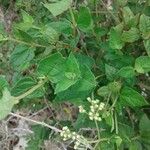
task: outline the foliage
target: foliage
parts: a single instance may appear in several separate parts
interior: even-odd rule
[[[61,0],[46,1],[32,0],[34,1],[17,0],[14,4],[14,10],[20,12],[19,19],[13,23],[11,33],[5,31],[5,23],[0,22],[0,41],[1,46],[8,45],[10,53],[8,60],[9,72],[3,70],[0,79],[0,120],[5,119],[13,111],[23,108],[27,102],[30,106],[31,101],[36,104],[38,98],[42,102],[45,97],[53,108],[56,104],[71,103],[75,108],[79,108],[80,114],[76,113],[76,120],[59,121],[53,117],[53,123],[56,122],[60,125],[69,126],[71,130],[78,132],[84,128],[91,128],[93,132],[81,132],[80,139],[87,142],[87,144],[75,143],[76,150],[79,146],[88,145],[88,149],[103,150],[149,150],[150,144],[150,120],[147,108],[149,109],[149,93],[150,89],[149,85],[150,79],[149,75],[150,71],[150,0],[119,0],[113,1],[109,4],[102,0],[91,0],[83,1]],[[48,137],[49,132],[44,127],[34,126],[32,130],[36,133],[35,138],[30,140],[28,149],[40,149],[40,147]],[[1,2],[6,10],[9,5],[9,1]],[[78,141],[77,137],[67,135],[67,141],[74,138]],[[103,104],[103,108],[99,108],[99,104]],[[75,133],[70,131],[67,126],[70,134]],[[56,135],[52,139],[59,138]]]

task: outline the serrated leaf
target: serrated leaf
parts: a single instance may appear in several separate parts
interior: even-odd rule
[[[8,87],[8,83],[5,78],[5,76],[0,75],[0,99],[2,97],[4,88]]]
[[[55,93],[57,93],[65,90],[71,86],[72,85],[76,83],[80,77],[80,71],[78,63],[76,59],[73,54],[70,54],[68,58],[64,59],[60,53],[56,53],[42,60],[39,64],[38,70],[40,74],[42,74],[48,77],[50,81],[51,81],[56,84]]]
[[[62,101],[66,100],[73,101],[74,99],[78,99],[78,98],[83,100],[84,99],[86,98],[91,91],[91,90],[95,88],[96,84],[97,84],[95,78],[93,74],[87,66],[81,66],[81,79],[75,84],[70,87],[65,91],[58,93],[56,99],[58,101]]]
[[[133,67],[129,66],[125,67],[124,67],[120,69],[117,73],[117,75],[121,76],[119,77],[127,78],[131,78],[135,76],[135,72]]]
[[[44,141],[44,140],[48,139],[49,135],[49,131],[48,129],[43,127],[39,125],[36,125],[32,126],[32,129],[34,133],[30,138],[29,136],[28,148],[27,146],[26,150],[41,150],[42,145],[43,147]]]
[[[123,26],[124,25],[120,24],[115,27],[112,27],[110,31],[109,42],[109,46],[113,49],[122,49],[124,45],[124,43],[121,38],[120,38],[122,34]]]
[[[117,5],[121,6],[121,7],[126,5],[127,4],[127,0],[116,0]]]
[[[93,67],[94,63],[94,59],[88,56],[80,54],[76,53],[78,54],[75,54],[75,56],[79,64],[85,65],[91,69]]]
[[[78,27],[83,31],[86,31],[92,28],[93,23],[91,15],[89,8],[85,7],[81,7],[79,11],[77,22]]]
[[[123,15],[123,19],[126,25],[129,25],[130,21],[134,18],[134,15],[130,8],[127,6],[123,8],[122,11]]]
[[[59,40],[59,35],[57,31],[55,29],[48,25],[45,25],[44,27],[40,29],[40,34],[41,32],[42,36],[41,38],[45,39],[45,42],[47,39],[49,43],[55,42]]]
[[[52,16],[56,16],[55,17],[61,14],[70,8],[72,1],[73,0],[63,0],[53,3],[48,3],[44,4],[44,8],[45,7],[54,15]]]
[[[146,56],[142,56],[138,57],[135,61],[135,70],[139,73],[148,73],[150,70],[150,57]]]
[[[139,126],[141,138],[142,142],[145,143],[150,144],[150,127],[149,129],[150,124],[150,120],[145,113],[140,120]]]
[[[144,46],[149,57],[150,57],[150,39],[142,41],[144,42]]]
[[[11,111],[13,107],[17,102],[14,98],[12,95],[11,97],[11,95],[7,88],[6,87],[3,91],[3,95],[1,99],[0,100],[0,120],[4,119]]]
[[[26,12],[27,11],[22,10],[21,12],[23,19],[23,21],[27,23],[32,24],[34,21],[33,17]]]
[[[38,83],[30,77],[25,77],[21,78],[17,83],[16,81],[16,84],[12,87],[11,92],[13,96],[18,96],[26,92]],[[43,96],[44,93],[42,89],[39,89],[35,91],[31,94],[26,97],[28,98],[35,98]]]
[[[115,76],[117,71],[116,68],[107,64],[105,64],[105,73],[107,77],[108,80],[112,81],[113,80]]]
[[[133,108],[136,107],[140,107],[148,104],[144,98],[143,96],[133,89],[129,87],[124,87],[121,92],[120,97],[121,98],[119,98],[122,105],[123,106],[129,106]]]
[[[55,90],[55,93],[58,93],[67,89],[78,81],[80,77],[80,71],[78,63],[73,54],[70,54],[66,61],[64,65],[64,75],[62,77],[57,83]],[[63,75],[63,72],[61,72],[62,73]]]
[[[21,45],[17,45],[12,53],[10,58],[10,62],[14,69],[14,70],[19,71],[26,69],[29,65],[31,61],[34,57],[34,53],[35,49],[33,47],[29,47],[25,45],[19,44]]]
[[[65,20],[54,22],[52,22],[48,25],[50,26],[54,29],[59,33],[62,34],[62,33],[68,35],[70,35],[72,32],[71,24],[68,20],[64,19]]]
[[[33,28],[34,19],[31,17],[33,16],[31,16],[26,12],[23,10],[21,12],[23,20],[23,22],[21,22],[15,25],[15,28],[25,31],[29,30],[32,26]]]
[[[140,120],[139,127],[141,132],[144,131],[150,131],[150,127],[149,129],[150,125],[150,120],[145,113],[141,118]]]
[[[139,28],[141,32],[144,39],[148,39],[150,36],[150,17],[143,14],[140,16],[140,19]]]
[[[130,143],[129,150],[142,150],[142,146],[140,142],[136,141],[132,141],[134,142]]]
[[[56,82],[58,81],[58,78],[63,71],[63,69],[62,65],[63,65],[65,61],[65,57],[64,59],[63,57],[60,53],[57,53],[53,54],[45,58],[40,61],[38,67],[38,71],[40,75],[44,75],[44,76],[48,77],[49,80],[55,83]]]
[[[126,31],[125,30],[122,34],[122,40],[125,42],[129,42],[130,43],[134,42],[138,40],[140,36],[139,30],[136,28],[131,28],[130,30]]]
[[[109,86],[102,86],[104,87],[100,87],[97,92],[97,94],[103,97],[107,96],[108,94],[109,96],[110,91],[108,87]]]

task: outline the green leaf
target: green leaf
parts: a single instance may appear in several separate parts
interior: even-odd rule
[[[12,53],[10,58],[10,62],[14,69],[18,71],[24,70],[25,69],[29,66],[31,61],[34,57],[34,53],[35,49],[33,47],[29,47],[25,45],[19,44],[21,45],[17,45]]]
[[[11,96],[11,95],[7,88],[6,87],[3,91],[3,95],[1,99],[0,100],[0,120],[4,119],[11,111],[13,107],[16,103],[17,103],[19,102],[15,100],[13,96]]]
[[[23,10],[21,12],[23,20],[23,22],[21,22],[15,25],[15,28],[25,31],[26,31],[33,27],[34,19],[31,17],[33,16],[31,16],[26,12]]]
[[[130,43],[134,42],[138,40],[140,36],[139,37],[140,34],[138,29],[136,28],[132,28],[128,31],[124,31],[122,34],[122,40],[125,42],[129,42]]]
[[[38,69],[37,69],[40,75],[44,75],[44,76],[48,77],[48,79],[54,83],[58,81],[57,77],[58,78],[61,74],[59,74],[63,72],[62,64],[63,65],[65,61],[65,57],[64,59],[63,57],[60,53],[56,53],[54,54],[53,54],[43,59],[39,62]]]
[[[46,25],[42,28],[40,30],[41,35],[42,33],[42,37],[41,38],[45,39],[46,42],[48,40],[49,43],[55,42],[59,40],[59,35],[57,31],[50,26],[49,25],[48,23],[47,25]]]
[[[71,21],[70,23],[67,19],[63,19],[65,20],[54,22],[52,22],[48,25],[50,26],[58,32],[58,33],[63,34],[69,35],[72,34]]]
[[[141,117],[139,125],[139,128],[141,132],[148,131],[150,132],[150,127],[149,129],[150,125],[150,119],[148,118],[146,114],[145,114]]]
[[[58,81],[55,89],[55,93],[58,93],[67,89],[72,85],[76,83],[79,80],[80,76],[80,71],[78,63],[73,54],[70,54],[65,63],[64,66],[64,76]],[[61,72],[62,73],[63,75],[63,72]]]
[[[127,4],[127,0],[116,0],[117,5],[121,6],[125,6]]]
[[[55,17],[61,14],[70,8],[72,1],[73,0],[63,0],[53,3],[48,3],[44,4],[44,8],[45,7],[54,15],[52,16],[56,16]]]
[[[145,113],[140,120],[139,127],[140,131],[141,139],[144,143],[150,144],[150,127],[149,129],[150,125],[150,120]]]
[[[85,65],[91,69],[93,67],[94,63],[94,59],[88,56],[77,53],[76,55],[75,53],[75,56],[79,64]]]
[[[26,92],[38,83],[30,77],[24,77],[18,81],[13,87],[11,90],[12,96],[18,96]],[[34,91],[32,94],[27,96],[26,98],[35,98],[43,96],[44,93],[42,89],[37,89],[39,90]]]
[[[78,63],[76,59],[73,54],[70,54],[68,58],[65,60],[60,53],[56,53],[42,60],[39,64],[38,71],[39,73],[48,77],[50,81],[56,84],[55,93],[57,93],[63,91],[67,89],[72,85],[74,84],[79,80],[80,76],[80,71]]]
[[[108,87],[109,86],[102,86],[104,87],[100,87],[97,92],[97,94],[103,97],[107,96],[108,94],[109,96],[110,91]]]
[[[113,49],[122,49],[124,45],[124,43],[121,38],[120,38],[122,34],[123,26],[124,25],[120,24],[115,27],[112,27],[110,31],[109,42],[109,46]]]
[[[31,15],[30,15],[26,12],[23,10],[21,12],[23,19],[24,23],[33,24],[34,20]]]
[[[105,73],[107,77],[108,80],[112,81],[115,77],[117,71],[115,67],[105,64]]]
[[[141,32],[144,39],[148,39],[150,36],[150,17],[143,14],[140,16],[140,19],[139,28]]]
[[[150,57],[150,39],[146,40],[144,40],[144,46],[149,57]]]
[[[139,73],[148,73],[150,70],[150,57],[146,56],[142,56],[138,57],[135,61],[135,70]]]
[[[0,91],[3,91],[4,88],[8,86],[8,82],[6,81],[5,76],[1,75],[0,76]]]
[[[8,88],[8,83],[5,78],[5,76],[0,75],[0,98],[2,98],[4,88]]]
[[[121,102],[122,106],[129,106],[133,108],[136,107],[140,107],[148,104],[144,98],[143,96],[133,89],[129,87],[124,87],[121,92],[120,96],[119,100],[120,98],[120,104]]]
[[[135,72],[133,67],[129,66],[125,67],[124,67],[120,69],[117,73],[118,76],[125,78],[131,78],[135,76]]]
[[[130,143],[129,148],[129,150],[142,150],[142,146],[140,142],[136,141],[132,141],[132,143]]]
[[[124,22],[126,23],[126,26],[130,20],[134,17],[134,15],[130,8],[127,6],[122,9]]]
[[[49,133],[49,129],[43,127],[39,125],[35,125],[31,127],[33,128],[32,129],[34,133],[30,138],[29,136],[28,148],[27,146],[26,150],[41,150],[42,145],[43,147],[44,141],[44,140],[48,139],[50,131]]]
[[[78,19],[77,20],[77,24],[80,30],[85,31],[86,31],[92,28],[93,26],[93,22],[89,8],[85,7],[81,7],[79,11]]]
[[[96,86],[97,83],[96,82],[95,78],[93,74],[87,66],[82,66],[80,67],[81,73],[81,79],[75,84],[70,87],[65,91],[61,92],[57,94],[56,101],[62,101],[67,100],[72,101],[79,98],[79,99],[83,99],[82,100],[86,98],[89,94]]]

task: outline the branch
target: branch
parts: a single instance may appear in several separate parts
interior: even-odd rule
[[[27,118],[28,117],[23,117],[23,116],[10,112],[12,113],[8,113],[11,115],[15,117],[20,118],[29,122],[35,123],[36,124],[41,125],[50,129],[56,132],[61,132],[61,130],[53,126],[51,126],[45,123],[46,122],[41,122]]]

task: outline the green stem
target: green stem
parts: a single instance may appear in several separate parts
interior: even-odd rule
[[[23,44],[33,47],[39,47],[46,48],[46,46],[35,43],[30,43],[16,39],[10,37],[9,36],[8,41],[10,41]]]
[[[32,93],[43,85],[46,81],[45,80],[43,81],[44,80],[40,81],[39,82],[38,84],[34,86],[26,92],[16,97],[15,96],[15,101],[18,101],[26,97]]]
[[[98,134],[98,138],[99,140],[97,144],[95,145],[94,150],[96,148],[100,141],[100,132],[97,121],[95,119],[95,123],[97,130]],[[98,149],[100,150],[100,148]]]
[[[118,125],[117,116],[116,112],[114,113],[115,121],[115,129],[117,135],[119,133],[118,129]]]
[[[73,29],[73,34],[75,38],[76,32],[76,26],[77,26],[74,15],[72,9],[73,8],[69,8],[70,13],[72,21]]]

